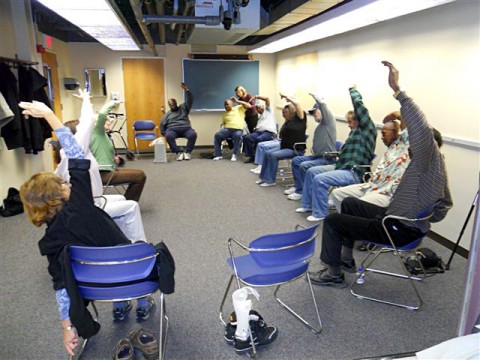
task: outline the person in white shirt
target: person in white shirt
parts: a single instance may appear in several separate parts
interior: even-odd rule
[[[276,136],[277,130],[277,123],[273,112],[270,105],[270,99],[267,97],[256,95],[255,99],[261,100],[265,102],[265,105],[258,103],[256,104],[257,111],[260,115],[254,132],[244,136],[244,150],[246,158],[245,163],[252,163],[254,160],[255,149],[258,143],[272,140]]]

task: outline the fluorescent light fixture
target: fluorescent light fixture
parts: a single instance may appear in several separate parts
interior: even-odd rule
[[[121,51],[128,50],[141,50],[123,25],[121,21],[111,7],[107,0],[37,0],[42,4],[52,10],[90,35],[98,41],[113,50]]]
[[[249,53],[274,53],[303,44],[332,36],[380,22],[388,20],[408,14],[452,2],[457,0],[354,0],[316,17],[299,25],[271,37],[253,46]]]

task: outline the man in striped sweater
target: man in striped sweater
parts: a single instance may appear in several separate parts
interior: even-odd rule
[[[326,217],[323,228],[322,247],[320,259],[327,267],[317,272],[311,274],[311,280],[314,284],[326,286],[346,287],[342,266],[353,261],[352,251],[355,240],[369,239],[379,243],[390,243],[382,225],[382,218],[388,215],[394,215],[410,218],[415,218],[422,212],[426,210],[434,213],[429,220],[407,224],[397,220],[393,220],[387,224],[395,244],[399,246],[405,245],[426,234],[430,227],[430,222],[437,222],[443,219],[452,205],[444,160],[436,141],[441,141],[440,133],[430,127],[424,114],[412,99],[401,90],[398,83],[399,75],[397,70],[391,63],[384,61],[382,63],[389,68],[389,75],[388,82],[394,93],[394,97],[401,103],[401,113],[406,123],[409,134],[410,146],[409,150],[411,161],[388,207],[382,207],[368,203],[356,198],[346,198],[342,203],[342,214],[332,214]]]

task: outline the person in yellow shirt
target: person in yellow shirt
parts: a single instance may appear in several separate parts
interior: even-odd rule
[[[239,152],[242,139],[243,131],[245,124],[245,110],[251,108],[252,105],[233,97],[224,101],[225,111],[222,116],[222,128],[214,135],[214,147],[215,151],[213,160],[217,161],[222,159],[221,142],[230,137],[233,141],[233,153],[231,161],[237,161],[237,156]],[[235,102],[239,105],[234,106]]]

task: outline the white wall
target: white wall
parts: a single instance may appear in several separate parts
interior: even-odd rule
[[[352,107],[348,93],[348,87],[356,83],[375,122],[380,124],[385,114],[399,108],[398,102],[391,96],[392,92],[387,83],[387,69],[381,64],[381,60],[388,60],[395,64],[400,72],[400,84],[415,100],[426,114],[430,124],[440,130],[444,136],[452,137],[480,143],[480,124],[477,116],[480,76],[479,21],[479,2],[458,1],[453,3],[305,45],[277,54],[277,84],[281,84],[282,77],[289,78],[293,88],[314,76],[317,81],[317,91],[324,96],[335,115],[343,116]],[[460,147],[446,143],[442,151],[445,155],[454,207],[443,222],[433,225],[432,230],[455,242],[479,186],[480,157],[478,149]],[[318,56],[316,73],[292,79],[292,73],[303,74],[295,69],[295,61],[300,55],[315,52]],[[461,246],[469,249],[473,220],[462,238]],[[344,123],[337,123],[338,139],[345,139],[349,130]],[[376,153],[381,155],[386,149],[378,138]]]

